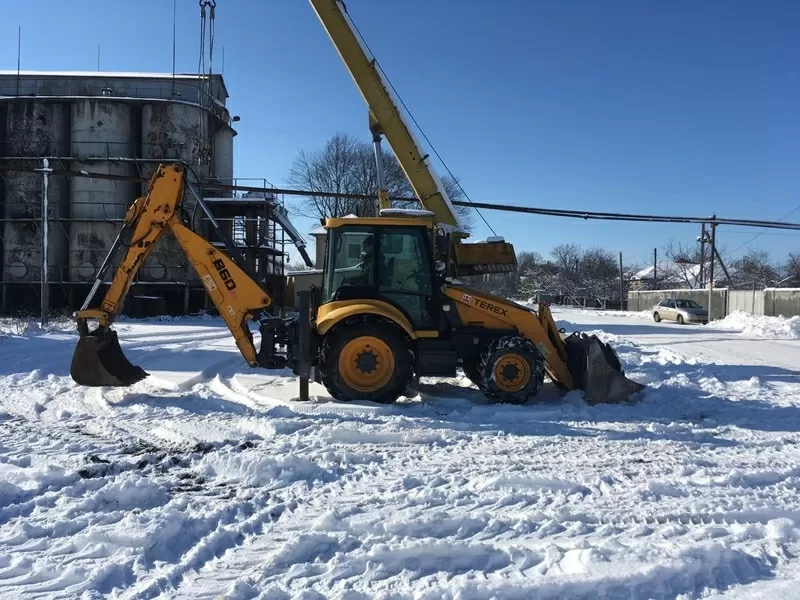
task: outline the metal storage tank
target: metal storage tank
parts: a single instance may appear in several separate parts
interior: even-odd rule
[[[71,214],[69,244],[69,272],[71,281],[91,281],[103,261],[119,230],[120,224],[114,220],[123,219],[127,206],[139,195],[138,183],[76,177],[70,180]],[[101,99],[76,100],[71,107],[71,156],[76,159],[111,157],[111,161],[72,162],[72,170],[83,170],[107,174],[130,176],[135,173],[135,165],[124,162],[113,162],[113,158],[135,158],[138,140],[135,115],[139,108],[117,101]]]
[[[42,175],[34,173],[8,172],[5,176],[5,219],[3,230],[3,249],[4,279],[10,282],[40,281],[42,274],[41,264],[42,258],[41,213],[43,181]],[[9,157],[66,156],[69,152],[69,126],[70,112],[68,104],[24,99],[16,99],[7,103],[5,120],[6,152]],[[67,273],[67,232],[58,218],[68,217],[69,185],[62,177],[50,177],[48,183],[49,218],[55,221],[49,224],[48,249],[48,278],[54,282],[65,280]]]
[[[206,179],[210,173],[212,147],[210,142],[212,138],[211,119],[207,111],[195,105],[171,102],[145,104],[142,108],[142,147],[141,154],[143,158],[180,159],[190,165],[194,172],[186,177]],[[184,282],[198,280],[194,270],[185,258],[177,242],[172,236],[167,236],[155,247],[140,271],[140,281]],[[193,227],[198,228],[201,223],[200,211],[194,211],[195,201],[187,190],[184,196],[185,214],[194,216]],[[147,178],[151,175],[156,165],[149,165],[141,170]],[[146,192],[147,187],[144,183],[142,193]]]
[[[222,183],[231,184],[233,177],[233,139],[236,133],[230,126],[222,126],[214,136],[213,157],[214,174]]]

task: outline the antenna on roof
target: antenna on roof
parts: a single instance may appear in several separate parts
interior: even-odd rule
[[[175,82],[176,60],[176,0],[173,0],[173,28],[172,51],[172,97],[174,101],[175,95]]]
[[[20,94],[20,76],[21,54],[21,24],[18,27],[18,45],[17,78],[17,91],[16,95],[19,96]]]

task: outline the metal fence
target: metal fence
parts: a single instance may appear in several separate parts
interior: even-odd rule
[[[758,290],[730,290],[726,288],[714,289],[711,315],[712,319],[718,319],[738,310],[757,315],[790,317],[800,315],[800,288],[769,288]],[[679,297],[693,300],[706,308],[708,304],[708,290],[672,289],[674,290],[632,291],[628,292],[628,309],[634,311],[650,310],[655,304],[668,297]]]

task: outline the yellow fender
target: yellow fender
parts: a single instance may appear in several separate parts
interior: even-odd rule
[[[388,303],[378,300],[361,300],[357,301],[337,301],[328,303],[319,307],[317,312],[316,327],[317,332],[323,335],[340,322],[352,316],[363,314],[371,314],[383,317],[392,321],[404,330],[411,339],[416,339],[417,335],[409,321],[400,310]]]

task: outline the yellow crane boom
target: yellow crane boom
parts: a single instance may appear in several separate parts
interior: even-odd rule
[[[385,135],[415,193],[425,208],[433,212],[438,223],[451,227],[457,231],[465,233],[454,208],[442,184],[432,167],[427,162],[429,157],[422,153],[382,77],[378,71],[375,60],[370,58],[348,22],[346,14],[337,0],[311,0],[311,4],[352,77],[369,108],[370,128],[374,135]]]
[[[463,275],[510,271],[516,269],[516,259],[512,245],[499,238],[486,242],[463,244],[461,239],[469,237],[441,181],[404,118],[376,65],[376,60],[370,57],[350,23],[343,3],[339,0],[309,0],[314,10],[369,108],[369,123],[376,145],[379,179],[381,179],[380,149],[379,142],[381,134],[385,136],[417,197],[424,208],[432,212],[438,226],[451,235],[454,275]],[[380,209],[390,208],[389,198],[384,188],[378,192]]]

